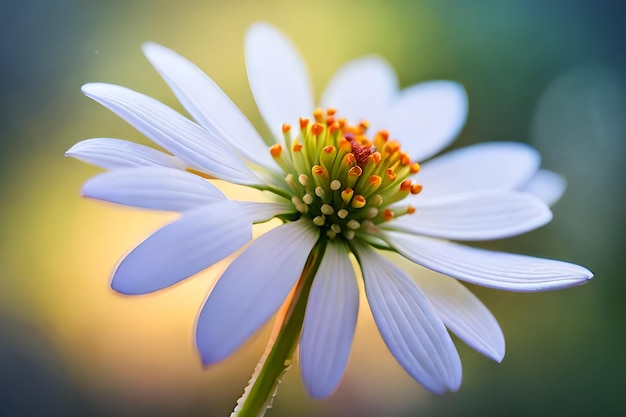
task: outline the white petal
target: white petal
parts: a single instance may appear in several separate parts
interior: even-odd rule
[[[94,138],[81,141],[70,148],[65,154],[85,162],[108,170],[126,168],[145,166],[158,166],[172,168],[184,169],[184,163],[176,157],[172,156],[153,148],[124,140],[109,138]]]
[[[291,203],[271,203],[259,202],[237,201],[237,202],[246,212],[249,218],[255,223],[263,222],[282,214],[294,213],[295,209]]]
[[[403,150],[411,155],[414,160],[421,161],[441,151],[454,140],[461,130],[465,122],[468,110],[467,95],[462,85],[451,81],[430,81],[414,85],[402,91],[398,99],[388,111],[383,127],[388,130],[392,138],[396,138],[401,142]]]
[[[592,273],[584,267],[569,263],[560,261],[492,251],[469,247],[437,239],[422,237],[396,232],[388,232],[386,235],[391,246],[404,256],[416,263],[440,273],[474,284],[504,290],[520,292],[531,292],[553,290],[582,284],[593,277]]]
[[[82,90],[89,97],[102,104],[117,114],[153,141],[184,161],[192,168],[209,174],[221,179],[244,185],[255,185],[260,183],[259,179],[237,156],[222,140],[214,137],[208,132],[172,109],[149,97],[120,86],[98,83],[91,83],[83,86]]]
[[[455,347],[444,325],[425,296],[417,286],[403,271],[370,248],[363,246],[358,249],[358,257],[363,272],[366,294],[377,326],[390,351],[407,372],[428,390],[436,394],[444,394],[447,390],[454,391],[459,388],[461,381],[461,362]]]
[[[540,155],[535,149],[525,144],[512,142],[492,142],[478,144],[455,150],[445,154],[423,164],[417,180],[425,187],[414,200],[416,204],[428,198],[432,198],[454,194],[469,193],[499,189],[505,189],[509,190],[518,189],[528,182],[538,169],[540,162]]]
[[[345,246],[329,242],[321,264],[312,286],[307,305],[300,345],[300,363],[303,380],[310,396],[320,399],[326,397],[332,393],[340,381],[345,369],[351,348],[359,309],[359,292],[353,268]]]
[[[552,171],[542,169],[536,172],[529,182],[524,185],[521,190],[532,193],[540,199],[546,204],[550,206],[557,202],[561,197],[565,191],[567,183],[564,177]]]
[[[123,258],[115,270],[111,284],[113,289],[121,293],[134,295],[150,293],[170,286],[204,269],[234,252],[252,238],[251,222],[235,202],[224,200],[183,213],[181,218],[163,227],[150,236]]]
[[[268,232],[257,239],[239,256],[233,262],[220,278],[201,310],[197,323],[196,342],[204,364],[213,364],[226,358],[275,313],[299,278],[309,254],[318,237],[318,232],[310,228],[306,222],[294,222],[285,224]]]
[[[499,362],[503,359],[505,351],[505,341],[500,327],[493,315],[481,301],[464,286],[454,279],[440,274],[422,273],[414,276],[419,286],[423,290],[444,323],[454,334],[475,350],[493,360]]]
[[[552,215],[548,207],[532,194],[509,191],[473,194],[464,194],[453,198],[432,200],[428,203],[418,206],[413,214],[404,216],[383,224],[384,229],[396,230],[423,235],[458,240],[484,240],[504,238],[524,233],[544,225],[551,220]]]
[[[236,106],[211,78],[191,62],[169,49],[154,43],[147,43],[143,45],[144,53],[171,88],[179,100],[197,122],[217,137],[228,139],[230,145],[235,145],[235,149],[249,160],[259,165],[270,168],[276,168],[276,164],[269,154],[267,146],[249,121]]]
[[[355,124],[365,119],[370,122],[370,126],[374,132],[375,126],[379,126],[384,112],[388,107],[394,95],[398,89],[398,83],[396,75],[392,67],[383,59],[377,56],[368,56],[351,61],[340,68],[329,82],[321,99],[321,107],[326,108],[331,107],[337,109],[339,117],[346,117],[350,123]]]
[[[306,66],[296,48],[286,36],[274,27],[266,23],[255,23],[248,30],[245,36],[245,55],[246,65],[250,87],[257,105],[267,125],[279,143],[283,142],[282,126],[285,122],[297,127],[298,117],[308,117],[313,110],[314,104],[311,93],[311,84]]]
[[[82,192],[85,197],[102,200],[118,204],[155,210],[176,211],[181,212],[216,202],[226,198],[214,185],[198,176],[181,170],[157,167],[139,167],[110,171],[96,176],[87,181],[82,188]]]

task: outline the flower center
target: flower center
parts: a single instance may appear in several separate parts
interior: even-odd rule
[[[286,123],[282,126],[287,151],[278,143],[269,148],[271,155],[286,173],[285,181],[293,203],[297,211],[311,219],[312,223],[321,228],[331,240],[340,237],[350,240],[360,233],[368,233],[368,229],[378,224],[415,211],[411,205],[395,205],[410,194],[418,194],[423,187],[407,178],[420,170],[419,164],[412,161],[407,153],[403,152],[397,140],[390,140],[388,132],[383,130],[376,133],[372,139],[367,137],[368,121],[363,121],[356,125],[349,125],[345,118],[335,118],[336,111],[332,108],[327,110],[317,109],[313,112],[314,119],[299,118],[300,132],[294,139],[290,126]]]

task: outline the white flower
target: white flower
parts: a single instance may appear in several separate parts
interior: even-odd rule
[[[488,309],[457,280],[509,291],[545,291],[582,284],[593,276],[586,268],[564,262],[496,252],[459,245],[450,240],[471,241],[496,239],[520,234],[546,224],[552,217],[546,204],[557,200],[565,185],[557,174],[539,170],[539,154],[527,145],[512,143],[488,143],[457,150],[418,166],[447,146],[459,132],[467,115],[466,94],[459,84],[447,81],[425,82],[399,91],[396,76],[388,64],[376,55],[358,59],[342,67],[330,82],[316,111],[305,66],[290,40],[268,24],[254,24],[246,34],[245,51],[249,81],[256,102],[275,139],[269,149],[247,119],[211,79],[190,62],[160,45],[145,44],[144,52],[195,121],[146,96],[119,86],[95,83],[83,86],[83,92],[119,115],[170,154],[118,139],[91,139],[76,144],[66,154],[110,170],[89,180],[82,189],[84,196],[130,206],[180,212],[180,218],[154,233],[122,259],[113,275],[112,288],[125,294],[142,294],[160,290],[197,273],[244,246],[251,238],[252,224],[278,217],[285,223],[254,240],[223,273],[197,318],[196,342],[205,365],[224,360],[274,314],[296,284],[314,247],[322,242],[325,251],[310,291],[300,342],[301,371],[309,394],[320,399],[330,394],[340,381],[350,352],[359,303],[359,291],[349,253],[354,254],[362,271],[366,294],[377,325],[389,349],[406,371],[430,391],[438,394],[459,389],[462,364],[446,327],[476,350],[499,362],[504,356],[504,341],[500,328]],[[379,249],[396,251],[413,262],[447,275],[418,287],[407,274],[380,254]],[[264,191],[273,198],[265,204],[228,200],[207,178],[213,177]]]

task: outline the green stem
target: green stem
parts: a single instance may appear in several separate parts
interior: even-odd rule
[[[291,366],[291,359],[297,345],[303,324],[308,297],[313,280],[321,263],[327,241],[322,237],[313,247],[304,266],[301,276],[296,286],[295,293],[288,310],[281,328],[269,354],[257,365],[257,369],[231,417],[256,417],[263,416],[266,410],[271,407],[271,403],[282,377]]]

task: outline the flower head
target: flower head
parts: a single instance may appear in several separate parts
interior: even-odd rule
[[[255,100],[274,137],[268,147],[242,113],[208,76],[187,60],[159,45],[145,44],[144,52],[195,121],[150,98],[117,85],[86,84],[82,91],[119,115],[169,153],[117,139],[91,139],[76,144],[66,154],[110,170],[88,181],[83,188],[84,196],[130,206],[179,212],[180,218],[151,235],[121,260],[113,276],[112,287],[122,293],[141,294],[159,290],[195,274],[243,247],[251,240],[252,225],[277,217],[284,223],[251,242],[224,272],[200,312],[195,339],[205,365],[224,360],[277,311],[294,288],[306,307],[299,344],[302,375],[309,394],[319,398],[329,395],[339,383],[349,356],[359,304],[359,293],[351,253],[357,260],[375,321],[390,351],[409,374],[429,390],[438,394],[459,389],[462,365],[447,328],[478,351],[499,362],[504,354],[504,338],[490,311],[456,280],[511,291],[544,291],[581,284],[593,276],[586,268],[564,262],[482,250],[450,242],[495,239],[524,233],[547,223],[552,217],[546,203],[556,200],[565,187],[561,177],[539,169],[539,155],[530,146],[512,143],[493,143],[470,146],[420,164],[446,147],[461,129],[467,114],[466,94],[459,84],[447,81],[426,82],[399,91],[393,70],[379,57],[360,58],[341,68],[328,85],[318,108],[313,105],[307,71],[295,48],[283,34],[267,24],[255,24],[247,34],[245,51],[249,80]],[[413,262],[443,274],[439,280],[418,286],[405,272],[381,255],[380,250],[395,251]],[[216,178],[264,191],[270,198],[264,203],[228,200],[208,179]]]

